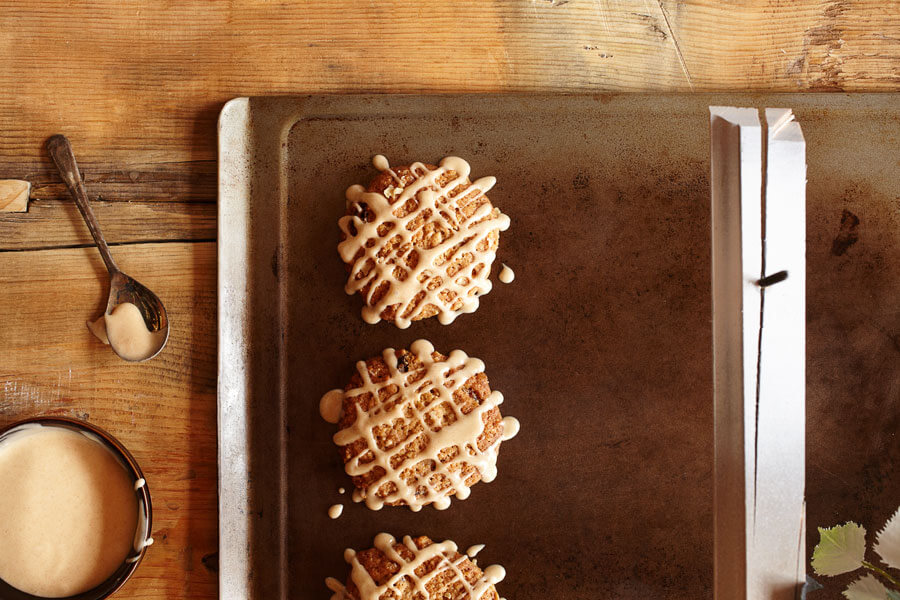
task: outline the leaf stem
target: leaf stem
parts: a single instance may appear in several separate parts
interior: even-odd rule
[[[900,582],[889,574],[889,573],[877,566],[864,560],[862,562],[862,566],[874,572],[879,574],[886,579],[896,586],[900,586]]]

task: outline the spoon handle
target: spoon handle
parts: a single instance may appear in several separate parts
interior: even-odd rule
[[[48,139],[47,146],[48,150],[81,214],[97,246],[103,260],[110,274],[120,271],[119,270],[111,255],[108,245],[103,236],[98,222],[92,210],[69,140],[64,135],[58,134]]]

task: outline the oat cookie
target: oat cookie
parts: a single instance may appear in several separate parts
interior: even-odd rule
[[[374,162],[384,168],[366,189],[357,184],[347,189],[347,214],[339,220],[341,239],[337,250],[350,271],[344,290],[349,294],[359,293],[366,303],[361,312],[365,321],[372,324],[384,319],[406,329],[413,321],[435,316],[443,324],[450,324],[459,314],[473,312],[478,308],[479,298],[491,290],[490,272],[499,244],[500,232],[509,228],[510,218],[492,205],[486,194],[497,181],[492,176],[470,181],[470,166],[464,159],[448,156],[437,166],[419,163],[390,169],[385,160]]]
[[[444,357],[428,341],[418,340],[407,350],[387,349],[378,357],[357,363],[357,371],[343,392],[335,390],[323,396],[323,416],[330,412],[341,429],[333,437],[355,486],[354,499],[377,511],[385,505],[405,505],[416,512],[429,503],[440,509],[449,507],[452,495],[463,500],[469,496],[471,486],[480,481],[492,481],[497,475],[496,463],[501,442],[512,437],[518,430],[518,421],[511,417],[503,418],[499,409],[503,395],[490,389],[483,362],[457,350]],[[328,401],[340,402],[340,412],[327,409]]]
[[[331,600],[500,600],[495,585],[505,577],[505,570],[498,565],[487,567],[483,572],[472,560],[458,552],[456,544],[450,541],[436,543],[424,535],[414,538],[407,536],[400,543],[390,534],[382,533],[375,537],[374,547],[358,552],[347,549],[345,559],[351,566],[351,572],[345,587],[332,578],[325,582],[335,593]]]

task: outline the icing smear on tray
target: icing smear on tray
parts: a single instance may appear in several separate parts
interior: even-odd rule
[[[377,600],[385,598],[399,598],[404,590],[412,588],[424,599],[433,598],[428,586],[434,580],[434,587],[447,587],[447,583],[459,584],[461,593],[453,597],[481,600],[491,590],[492,586],[505,578],[506,572],[501,565],[492,565],[486,568],[480,577],[470,582],[461,566],[470,559],[464,555],[459,555],[457,545],[451,541],[429,544],[420,549],[410,536],[404,536],[400,551],[396,548],[397,542],[391,534],[381,533],[375,537],[374,547],[397,565],[397,569],[386,582],[378,585],[359,560],[354,550],[348,548],[344,554],[345,561],[351,566],[350,579],[356,587],[362,600]],[[325,585],[334,592],[331,600],[346,600],[352,598],[343,585],[335,579],[328,578]]]
[[[435,361],[433,345],[424,339],[411,344],[411,351],[422,365],[410,370],[405,359],[401,365],[396,349],[386,349],[383,358],[390,376],[373,381],[365,361],[356,363],[362,386],[344,392],[343,408],[357,411],[353,422],[333,436],[334,443],[342,447],[353,445],[358,451],[345,463],[345,471],[352,477],[381,473],[365,490],[355,489],[353,499],[376,511],[387,503],[408,505],[414,512],[431,503],[438,509],[446,509],[451,503],[451,493],[462,499],[469,497],[470,489],[466,482],[476,469],[484,482],[491,482],[497,475],[496,463],[500,443],[513,437],[519,430],[519,421],[509,416],[502,420],[502,435],[485,448],[479,448],[478,441],[485,429],[484,416],[503,402],[502,393],[495,391],[466,413],[452,396],[472,377],[484,371],[484,362],[456,349],[445,360]],[[411,433],[408,438],[394,445],[385,444],[382,435],[400,423],[408,424]],[[416,451],[408,452],[418,441],[425,442]]]
[[[356,207],[357,214],[347,215],[338,220],[344,237],[338,246],[339,255],[351,270],[344,290],[350,295],[365,290],[365,305],[361,313],[366,323],[377,324],[386,308],[395,307],[394,323],[404,329],[429,306],[435,307],[440,324],[449,324],[460,314],[477,310],[480,296],[489,292],[492,286],[488,276],[496,254],[496,245],[489,238],[492,232],[505,231],[510,225],[510,218],[493,207],[484,196],[496,183],[495,177],[484,177],[469,183],[470,166],[465,160],[455,157],[445,157],[434,171],[419,161],[409,167],[416,179],[403,186],[403,180],[392,170],[384,157],[378,154],[373,161],[376,168],[391,174],[396,184],[386,188],[383,193],[367,192],[362,185],[353,185],[345,191],[349,207]],[[452,177],[441,185],[440,180],[450,173]]]

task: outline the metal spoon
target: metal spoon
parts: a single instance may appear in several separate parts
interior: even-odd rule
[[[166,344],[169,334],[169,325],[164,305],[154,293],[118,268],[111,255],[108,245],[103,236],[88,199],[84,184],[68,139],[64,135],[58,134],[51,137],[47,142],[48,151],[58,168],[62,178],[86,223],[110,275],[110,290],[105,315],[110,315],[115,307],[121,303],[128,302],[137,306],[147,327],[151,332],[164,331],[160,345],[153,353],[145,358],[135,361],[125,358],[110,340],[111,347],[122,359],[134,362],[142,362],[156,356]]]

